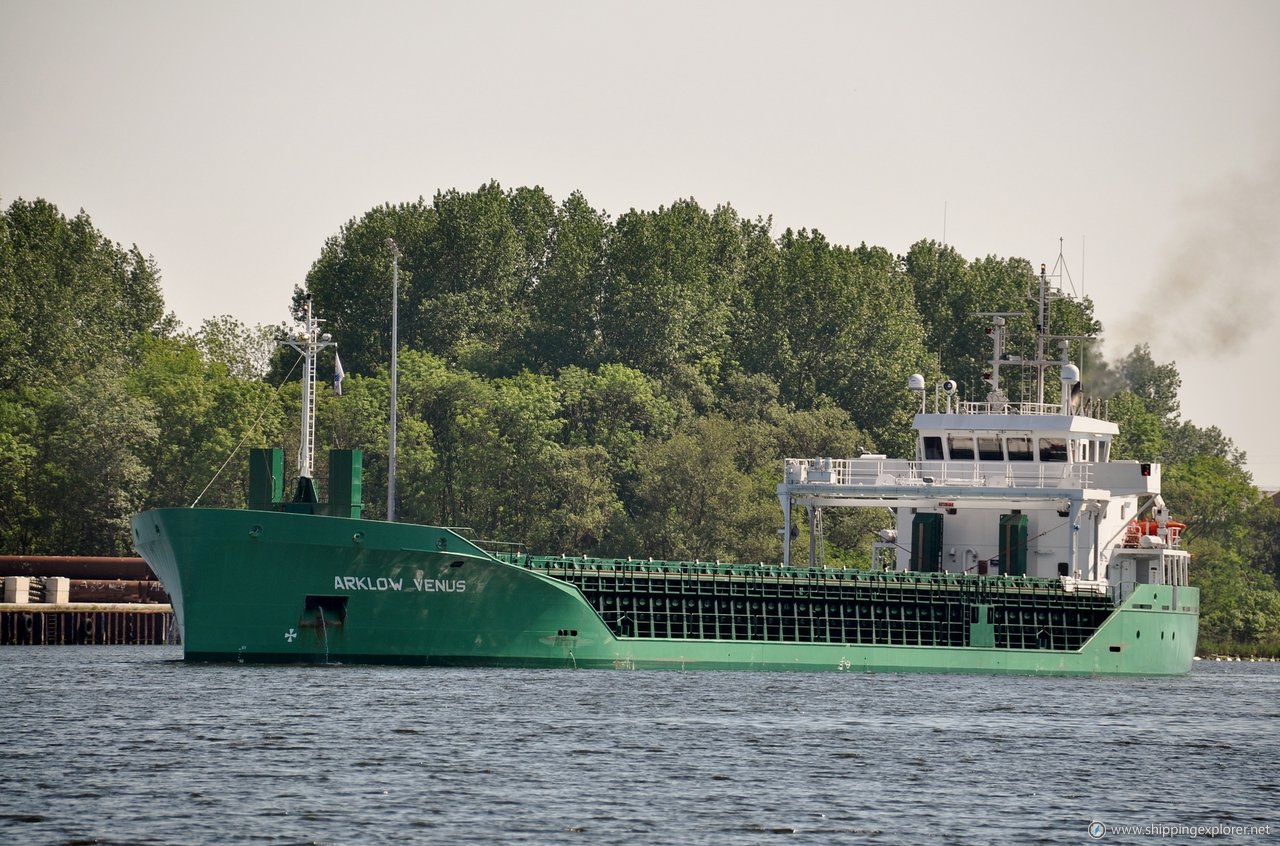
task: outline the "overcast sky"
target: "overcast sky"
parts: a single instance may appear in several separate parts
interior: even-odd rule
[[[1061,239],[1076,290],[1094,298],[1113,358],[1141,343],[1180,369],[1183,416],[1202,426],[1217,425],[1247,451],[1257,484],[1280,487],[1274,342],[1280,307],[1280,2],[583,2],[0,2],[0,203],[45,197],[70,216],[83,207],[107,237],[152,254],[162,270],[165,302],[188,326],[227,313],[251,324],[286,321],[291,291],[342,224],[375,206],[498,181],[506,188],[540,184],[558,201],[574,190],[613,215],[693,197],[706,207],[729,202],[745,217],[772,216],[774,228],[817,228],[835,243],[880,245],[900,254],[920,238],[945,239],[969,259],[991,254],[1054,263]]]

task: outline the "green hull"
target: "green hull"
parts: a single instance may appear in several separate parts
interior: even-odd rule
[[[444,528],[282,512],[162,508],[133,518],[134,544],[170,592],[188,660],[280,662],[344,662],[522,667],[997,673],[1076,675],[1174,675],[1190,670],[1197,636],[1199,596],[1196,588],[1141,584],[1077,649],[999,648],[985,645],[939,646],[769,640],[618,636],[576,586],[537,570],[497,558]],[[989,623],[973,624],[973,643],[991,643]]]

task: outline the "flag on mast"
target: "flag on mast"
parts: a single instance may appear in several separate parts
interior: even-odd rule
[[[345,372],[338,354],[335,349],[335,363],[333,379],[333,389],[336,396],[342,396],[342,382],[345,377]]]

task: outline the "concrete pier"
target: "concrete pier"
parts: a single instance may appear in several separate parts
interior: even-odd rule
[[[141,558],[40,556],[0,556],[0,576],[3,583],[3,602],[0,606],[0,645],[119,644],[166,644],[178,642],[178,634],[168,596]]]
[[[0,603],[0,645],[61,645],[82,644],[157,645],[177,643],[177,633],[171,607],[165,604],[108,603]]]

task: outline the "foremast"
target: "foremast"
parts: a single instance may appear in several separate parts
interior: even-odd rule
[[[282,343],[294,349],[303,356],[302,400],[300,438],[298,453],[299,474],[293,498],[294,502],[319,502],[313,479],[314,467],[316,391],[315,387],[318,353],[325,348],[337,346],[329,333],[321,333],[319,324],[324,322],[314,317],[312,296],[305,299],[303,329],[293,337],[284,339]]]

